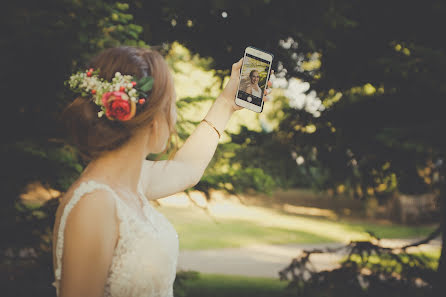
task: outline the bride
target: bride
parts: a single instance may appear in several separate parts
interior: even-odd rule
[[[252,70],[249,75],[249,79],[250,81],[248,85],[247,86],[246,92],[259,98],[261,98],[261,89],[258,84],[259,80],[259,72],[256,70]]]
[[[158,51],[134,47],[125,46],[107,49],[92,59],[88,71],[71,76],[70,87],[81,94],[64,111],[62,115],[71,134],[72,141],[89,164],[60,200],[53,231],[53,264],[57,296],[67,297],[71,296],[162,297],[172,296],[179,248],[178,235],[170,222],[150,204],[148,200],[155,200],[184,190],[197,184],[215,152],[220,136],[234,111],[242,109],[234,102],[242,59],[232,65],[231,77],[221,94],[216,99],[206,115],[183,145],[168,160],[154,161],[145,160],[148,154],[166,152],[176,121],[176,96],[172,76],[164,59]]]

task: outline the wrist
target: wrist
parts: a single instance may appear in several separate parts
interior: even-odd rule
[[[209,121],[205,118],[200,122],[205,122],[209,125],[215,130],[217,134],[219,139],[221,138],[221,134],[219,130]]]
[[[226,98],[220,95],[215,100],[210,109],[204,118],[211,123],[220,134],[223,134],[227,123],[231,117],[234,111],[229,102]]]
[[[234,104],[235,104],[234,99],[235,98],[230,99],[221,94],[216,98],[215,102],[219,107],[219,109],[225,109],[223,110],[231,113],[231,114],[236,111]]]

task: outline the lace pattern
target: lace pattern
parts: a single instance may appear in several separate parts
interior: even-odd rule
[[[119,227],[119,239],[113,255],[112,261],[103,295],[109,297],[120,296],[172,297],[179,249],[178,236],[172,224],[145,199],[143,199],[143,211],[146,221],[141,218],[125,203],[119,197],[109,186],[90,180],[81,184],[73,193],[73,197],[64,208],[60,222],[56,245],[56,261],[55,280],[54,285],[59,297],[59,285],[61,277],[64,230],[68,214],[82,196],[96,189],[105,189],[111,192],[115,198]]]
[[[258,91],[255,87],[254,89],[254,85],[252,85],[252,90],[251,94],[260,98],[263,96],[261,96],[262,92],[262,88],[261,90],[260,86]]]

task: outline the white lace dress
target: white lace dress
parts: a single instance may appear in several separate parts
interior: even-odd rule
[[[59,296],[62,265],[62,259],[64,236],[64,230],[68,214],[73,207],[85,194],[97,189],[105,189],[111,192],[116,201],[117,214],[119,221],[119,238],[113,256],[106,283],[104,296],[111,297],[173,297],[173,283],[175,279],[179,247],[178,235],[171,223],[149,203],[146,199],[142,199],[144,204],[143,211],[147,220],[141,219],[125,202],[120,199],[114,190],[108,185],[89,180],[80,184],[75,190],[72,197],[63,210],[58,231],[56,246],[56,259],[55,282],[53,283]]]
[[[257,97],[261,98],[262,91],[260,87],[259,86],[259,90],[258,90],[253,86],[255,85],[250,85],[252,86],[251,93],[253,95]]]

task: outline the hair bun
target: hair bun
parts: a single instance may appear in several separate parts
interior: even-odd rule
[[[106,49],[93,58],[87,67],[99,70],[98,76],[105,80],[112,80],[114,76],[118,72],[136,77],[149,76],[153,77],[153,85],[147,94],[150,99],[139,104],[147,105],[139,110],[130,110],[133,114],[131,118],[125,121],[111,121],[104,116],[98,117],[99,108],[90,98],[78,97],[66,107],[62,114],[62,119],[66,128],[70,135],[70,140],[79,150],[83,159],[89,161],[97,157],[104,152],[117,149],[128,141],[139,128],[149,127],[157,116],[162,114],[167,117],[170,130],[175,132],[174,125],[171,121],[170,113],[175,94],[173,79],[167,63],[161,54],[154,50],[130,46],[121,46]]]
[[[122,144],[129,139],[131,135],[129,129],[117,122],[113,122],[103,118],[98,118],[97,113],[97,106],[89,99],[82,97],[77,97],[72,103],[67,106],[62,115],[65,126],[71,137],[71,142],[78,147],[84,159],[92,159],[96,157],[104,151],[116,149]]]

